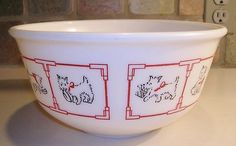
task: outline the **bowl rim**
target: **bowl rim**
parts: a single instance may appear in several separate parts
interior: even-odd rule
[[[155,40],[159,39],[160,40],[178,40],[187,39],[185,40],[194,39],[207,39],[220,38],[224,36],[227,32],[227,27],[217,24],[202,22],[191,21],[173,20],[148,19],[100,19],[98,20],[81,20],[59,21],[44,22],[36,23],[32,23],[14,26],[9,29],[9,33],[16,39],[28,39],[32,40],[36,39],[43,40],[61,40],[70,41],[91,40],[95,40],[99,41],[106,40],[104,41],[111,40],[117,40],[121,39],[122,40],[130,39],[140,40],[144,39]],[[149,21],[162,22],[169,23],[167,22],[176,23],[181,23],[199,25],[204,25],[210,28],[210,29],[182,31],[156,31],[152,32],[148,31],[138,32],[89,32],[67,31],[59,31],[33,30],[25,29],[23,28],[32,25],[44,24],[61,23],[94,22],[98,21],[134,21],[132,22],[139,21],[147,22]]]

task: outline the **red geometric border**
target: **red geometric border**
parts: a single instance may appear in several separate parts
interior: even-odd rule
[[[211,59],[214,57],[212,56],[204,58],[199,58],[188,60],[181,61],[177,63],[159,64],[150,65],[144,64],[129,64],[128,67],[128,72],[127,76],[128,84],[128,92],[126,110],[126,114],[125,119],[128,120],[135,120],[143,118],[157,116],[164,115],[168,115],[182,111],[196,103],[197,101],[194,102],[189,105],[185,106],[182,106],[183,97],[185,90],[185,89],[189,76],[190,75],[194,65],[200,63],[200,62],[206,60]],[[180,96],[177,104],[175,108],[165,112],[155,114],[145,115],[134,115],[133,112],[130,102],[131,102],[131,86],[133,78],[135,75],[135,71],[140,69],[144,69],[152,67],[157,67],[170,66],[174,66],[172,65],[181,66],[186,66],[186,72],[184,86],[182,90],[181,96]]]
[[[56,112],[67,115],[71,115],[83,117],[92,118],[100,120],[110,120],[110,109],[108,101],[108,92],[107,88],[108,74],[108,65],[106,64],[91,64],[85,65],[75,64],[71,64],[59,63],[54,61],[41,59],[35,58],[31,58],[24,56],[22,56],[22,58],[30,61],[33,61],[34,63],[42,65],[44,71],[48,81],[50,87],[51,95],[52,93],[53,106],[51,106],[39,101],[40,104]],[[103,79],[104,83],[105,102],[105,106],[102,113],[99,115],[88,115],[80,114],[69,112],[60,108],[60,106],[57,101],[57,99],[54,93],[54,91],[52,87],[50,76],[50,67],[53,66],[66,66],[83,67],[91,69],[95,69],[100,70],[102,79]]]

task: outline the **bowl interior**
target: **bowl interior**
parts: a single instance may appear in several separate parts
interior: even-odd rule
[[[47,22],[41,23],[31,24],[16,26],[15,29],[22,30],[30,31],[34,31],[61,32],[88,32],[109,33],[126,33],[159,32],[180,32],[195,31],[199,31],[212,30],[222,28],[222,26],[218,25],[196,22],[181,21],[165,20],[84,20],[82,21],[71,21]]]

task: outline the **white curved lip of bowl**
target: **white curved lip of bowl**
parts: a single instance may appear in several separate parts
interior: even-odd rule
[[[113,19],[109,20],[87,20],[65,21],[44,22],[40,23],[36,23],[14,26],[9,31],[12,36],[16,38],[31,39],[54,40],[76,41],[77,40],[92,40],[127,39],[131,38],[140,39],[155,39],[168,40],[191,39],[199,39],[216,38],[220,38],[225,35],[227,31],[226,27],[220,25],[208,23],[187,21],[167,20],[128,19],[127,19]]]

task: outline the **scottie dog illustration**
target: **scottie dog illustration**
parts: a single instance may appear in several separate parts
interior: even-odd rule
[[[162,81],[163,76],[149,76],[149,80],[145,83],[137,86],[138,90],[135,94],[137,96],[142,99],[143,99],[144,102],[146,102],[152,98],[154,97],[156,98],[155,103],[158,103],[164,99],[167,100],[167,99],[172,100],[176,97],[176,92],[179,80],[179,76],[177,76],[173,82],[171,82],[167,83],[166,81]]]
[[[199,93],[205,79],[207,70],[207,66],[203,66],[199,74],[199,76],[197,81],[194,86],[191,90],[191,94],[194,95],[198,94]]]
[[[82,82],[75,84],[74,82],[70,82],[69,84],[68,77],[63,77],[57,74],[57,78],[59,86],[59,88],[62,92],[63,95],[66,100],[66,101],[75,103],[76,105],[80,105],[81,103],[82,102],[92,104],[94,100],[94,94],[92,89],[92,85],[89,82],[87,78],[88,77],[83,76],[82,78]]]
[[[32,84],[32,86],[35,92],[39,92],[41,94],[47,94],[47,89],[43,87],[42,82],[42,77],[34,73],[33,72],[31,76],[33,77]]]

